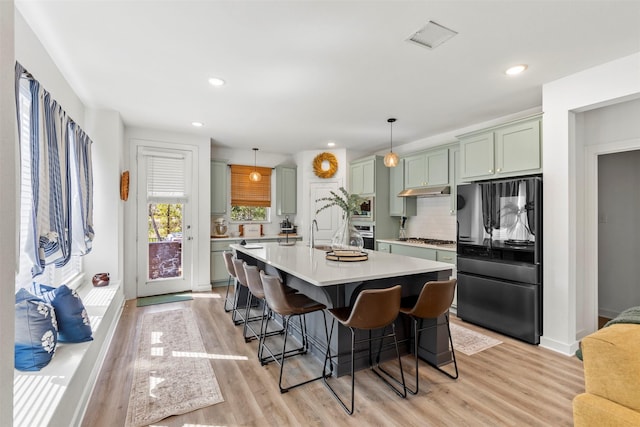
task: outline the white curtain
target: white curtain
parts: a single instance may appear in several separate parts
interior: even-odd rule
[[[31,174],[31,189],[32,193],[28,228],[24,251],[32,263],[32,277],[43,273],[45,265],[54,264],[57,268],[67,264],[72,255],[84,255],[90,251],[93,237],[92,208],[91,140],[64,111],[51,96],[21,65],[16,63],[16,96],[19,127],[29,122],[29,133],[19,132],[20,138],[25,134],[29,134],[29,141],[20,141],[21,157],[29,162]],[[21,84],[28,84],[28,102],[20,102]]]

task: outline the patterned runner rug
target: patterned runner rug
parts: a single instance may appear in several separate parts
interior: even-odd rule
[[[142,330],[135,363],[131,393],[127,415],[126,426],[145,426],[170,416],[182,414],[224,401],[210,361],[206,356],[203,341],[193,313],[190,308],[144,314],[142,321]]]
[[[450,323],[451,334],[456,353],[458,351],[459,351],[467,355],[472,355],[502,343],[501,341],[463,327],[454,323]]]

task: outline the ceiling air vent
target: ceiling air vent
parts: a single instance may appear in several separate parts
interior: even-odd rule
[[[406,41],[412,42],[421,46],[431,49],[433,49],[442,44],[451,38],[458,34],[458,33],[430,20],[427,25],[410,36]]]

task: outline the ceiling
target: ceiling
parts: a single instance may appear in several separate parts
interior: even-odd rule
[[[244,149],[254,147],[277,154],[324,148],[333,140],[337,147],[371,152],[388,147],[390,134],[387,118],[397,117],[392,133],[395,146],[541,106],[543,84],[608,61],[640,51],[640,1],[257,1],[156,1],[16,0],[17,8],[31,26],[71,86],[87,107],[119,110],[125,125],[211,137],[214,145]],[[458,32],[457,36],[433,50],[404,41],[431,20]],[[515,78],[503,74],[506,67],[521,63],[528,64],[528,70]],[[214,88],[207,80],[215,76],[226,80],[224,87]],[[200,128],[192,127],[193,120],[205,124]]]

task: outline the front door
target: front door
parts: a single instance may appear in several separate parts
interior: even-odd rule
[[[328,202],[318,202],[315,200],[326,197],[331,197],[330,191],[338,192],[338,182],[328,182],[310,183],[310,190],[311,195],[310,202],[310,216],[312,220],[316,219],[318,225],[318,229],[315,233],[315,244],[330,244],[333,236],[338,228],[341,215],[340,208],[334,206],[321,212],[316,214],[317,209],[325,205]]]
[[[137,161],[138,165],[137,248],[137,296],[141,297],[186,291],[192,289],[192,263],[193,229],[191,225],[192,205],[190,199],[191,179],[190,175],[192,156],[191,151],[158,149],[150,147],[138,147]]]

